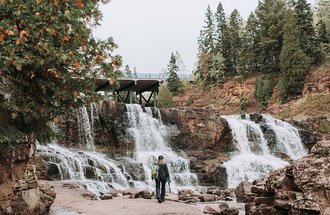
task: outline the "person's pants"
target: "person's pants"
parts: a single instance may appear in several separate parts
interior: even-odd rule
[[[163,203],[165,199],[165,190],[166,180],[157,180],[156,178],[155,182],[156,180],[156,196],[159,200],[159,197]]]

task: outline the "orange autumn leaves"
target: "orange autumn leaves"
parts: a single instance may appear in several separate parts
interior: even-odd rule
[[[84,3],[83,5],[82,0],[76,0],[77,7],[80,9],[84,8]]]

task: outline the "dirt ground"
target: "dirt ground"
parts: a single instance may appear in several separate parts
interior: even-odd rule
[[[88,215],[199,215],[203,214],[201,210],[203,208],[173,201],[167,200],[163,203],[158,203],[156,199],[131,199],[125,196],[116,198],[109,200],[88,200],[80,195],[86,191],[77,188],[71,189],[62,186],[64,184],[57,182],[52,182],[55,188],[57,195],[54,203],[51,207],[50,215],[75,215],[79,214]]]

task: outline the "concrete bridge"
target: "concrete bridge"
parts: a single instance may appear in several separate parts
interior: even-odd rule
[[[157,95],[159,91],[159,87],[165,79],[159,78],[121,78],[117,79],[117,83],[112,84],[110,80],[105,78],[97,78],[95,84],[96,82],[96,91],[98,92],[103,91],[106,98],[109,98],[109,93],[115,101],[120,102],[129,103],[133,103],[133,99],[138,99],[139,104],[144,104],[147,106],[156,106]]]

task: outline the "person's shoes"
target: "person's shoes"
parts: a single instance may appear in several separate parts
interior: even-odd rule
[[[160,203],[162,202],[160,198],[157,198],[159,204]]]

